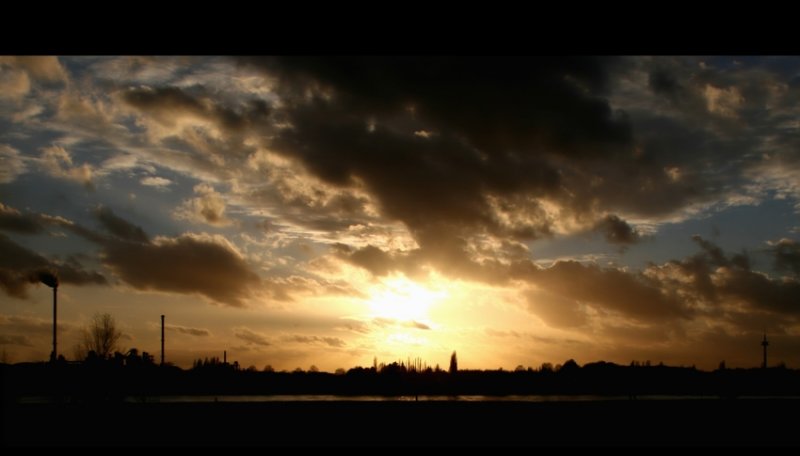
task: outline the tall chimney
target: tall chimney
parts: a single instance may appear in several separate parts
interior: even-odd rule
[[[226,364],[227,364],[227,352],[228,351],[224,350],[223,355],[223,363]]]
[[[57,290],[59,283],[58,277],[50,271],[39,271],[38,278],[40,282],[53,289],[53,350],[51,354],[51,361],[55,362],[58,358],[57,347]]]
[[[163,367],[165,360],[165,352],[164,347],[165,339],[164,334],[165,336],[165,316],[161,314],[161,364]]]
[[[57,285],[53,287],[53,353],[51,361],[55,362],[58,358],[57,349]]]

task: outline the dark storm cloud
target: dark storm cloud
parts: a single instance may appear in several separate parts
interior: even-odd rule
[[[242,306],[254,287],[258,285],[260,280],[243,259],[227,245],[218,238],[183,235],[175,238],[159,238],[150,243],[143,244],[119,241],[108,242],[103,249],[103,260],[120,278],[135,288],[146,290],[154,290],[190,294],[197,293],[217,302],[235,306]]]
[[[280,79],[278,91],[287,103],[282,114],[292,128],[282,129],[272,142],[273,149],[297,158],[318,177],[337,186],[349,186],[358,178],[378,199],[384,214],[403,221],[413,230],[438,230],[455,227],[483,228],[532,239],[550,231],[544,218],[501,228],[487,199],[488,195],[507,197],[524,194],[533,198],[561,195],[563,184],[558,165],[565,160],[589,161],[615,156],[630,143],[630,130],[624,118],[616,115],[602,97],[607,88],[606,61],[597,59],[405,59],[336,59],[284,59],[259,62]],[[317,87],[317,97],[307,98],[308,89]]]
[[[268,148],[298,160],[314,175],[337,187],[363,186],[374,197],[383,216],[403,221],[425,250],[448,238],[486,233],[529,240],[552,234],[561,220],[574,220],[581,230],[599,225],[609,242],[622,246],[636,242],[641,236],[623,220],[608,213],[657,219],[679,216],[689,207],[717,204],[738,191],[747,170],[759,161],[760,136],[745,135],[734,119],[743,114],[756,121],[769,101],[768,92],[723,72],[704,67],[695,59],[605,59],[313,58],[245,60],[260,67],[278,81],[274,92],[282,100],[273,115],[288,127],[275,129]],[[639,80],[631,98],[625,98],[635,71],[650,76],[643,86]],[[761,86],[770,86],[773,76],[760,75]],[[631,106],[630,113],[611,109],[612,98],[615,106]],[[547,212],[552,203],[560,213]]]
[[[186,234],[173,238],[157,238],[151,241],[140,227],[118,216],[109,208],[100,206],[92,212],[111,237],[64,219],[36,214],[21,214],[12,208],[2,206],[3,214],[8,214],[11,226],[30,226],[17,220],[30,221],[33,227],[58,226],[98,245],[103,262],[121,279],[135,288],[202,295],[214,301],[234,306],[243,306],[243,300],[262,282],[237,251],[221,237]],[[25,298],[28,284],[39,280],[35,278],[40,270],[53,270],[62,282],[76,284],[107,284],[106,278],[97,272],[84,270],[76,256],[69,257],[64,261],[53,262],[17,244],[0,233],[0,285],[8,295]]]
[[[392,262],[391,258],[387,253],[376,247],[370,245],[354,251],[348,257],[351,262],[356,265],[368,270],[373,274],[379,276],[386,275],[390,270]]]
[[[16,243],[0,233],[0,286],[7,295],[22,298],[27,297],[28,287],[39,282],[40,272],[51,271],[56,275],[61,283],[67,283],[75,285],[106,284],[106,278],[98,272],[85,270],[74,258],[69,258],[65,261],[52,261]]]
[[[729,298],[736,298],[748,304],[754,309],[766,310],[792,316],[796,318],[800,316],[800,284],[797,280],[785,281],[771,279],[764,274],[739,268],[726,268],[719,273],[718,290]]]
[[[446,128],[466,135],[473,144],[488,154],[525,153],[525,149],[551,146],[558,151],[583,155],[596,153],[605,145],[628,141],[630,133],[626,124],[615,119],[607,103],[596,96],[608,90],[607,66],[614,63],[607,59],[583,58],[546,58],[542,59],[504,58],[338,58],[285,58],[264,62],[267,67],[277,71],[284,86],[298,87],[295,83],[314,82],[330,86],[346,99],[355,114],[392,115],[411,104],[422,121],[432,123],[433,130]]]
[[[615,215],[608,215],[597,225],[595,229],[603,234],[608,242],[612,244],[625,245],[636,244],[641,238],[639,233],[625,221]]]
[[[709,266],[713,266],[713,277],[711,272],[707,272],[707,279],[702,280],[703,287],[711,287],[715,295],[719,297],[720,301],[733,300],[746,304],[751,310],[772,312],[786,316],[800,317],[800,282],[795,279],[774,279],[763,273],[751,270],[749,258],[746,254],[735,254],[729,257],[722,249],[713,243],[698,236],[692,237],[704,250],[703,255],[694,257],[700,262],[704,257]],[[777,249],[773,251],[778,259],[781,252]],[[712,267],[705,267],[705,271],[711,271]],[[697,273],[701,276],[702,272]]]
[[[122,98],[125,102],[141,111],[148,113],[156,117],[161,122],[167,124],[174,123],[178,115],[192,115],[212,121],[228,132],[240,131],[252,122],[264,122],[270,113],[270,107],[262,100],[250,100],[240,112],[222,106],[213,102],[203,87],[194,87],[196,93],[190,93],[180,88],[174,87],[163,87],[155,88],[145,87],[143,88],[132,88],[123,93]]]
[[[134,225],[119,217],[109,208],[101,206],[94,210],[95,217],[101,222],[104,228],[116,237],[122,240],[141,243],[148,243],[148,237],[140,227]]]
[[[548,268],[543,268],[533,271],[528,280],[550,293],[579,302],[587,303],[602,311],[608,310],[618,312],[627,316],[643,320],[664,320],[678,318],[687,318],[692,314],[677,297],[662,292],[659,283],[640,274],[628,272],[613,268],[602,268],[595,265],[586,265],[573,261],[561,261]]]
[[[658,275],[664,286],[682,293],[685,299],[704,303],[715,308],[718,316],[725,314],[738,325],[748,324],[748,320],[735,317],[742,312],[738,309],[728,307],[731,303],[744,304],[750,317],[754,317],[754,312],[766,312],[772,314],[773,322],[785,317],[800,318],[800,282],[793,278],[774,279],[763,273],[751,270],[749,258],[746,253],[728,255],[717,245],[698,236],[692,237],[704,251],[679,262],[674,260],[661,267],[665,269],[675,267],[674,272]],[[651,267],[650,271],[654,272],[656,267]],[[691,280],[685,280],[681,278],[686,276]]]
[[[642,273],[568,261],[557,262],[552,267],[539,267],[529,261],[516,262],[508,270],[508,276],[536,286],[525,293],[530,310],[552,326],[561,327],[581,326],[590,321],[586,306],[591,307],[601,315],[610,310],[649,324],[672,322],[674,331],[680,329],[675,325],[686,318],[703,316],[730,323],[743,330],[751,330],[755,322],[772,327],[779,327],[800,317],[800,281],[788,278],[776,279],[760,272],[751,270],[747,253],[727,254],[717,245],[699,236],[693,236],[693,240],[700,246],[701,252],[680,260],[672,260],[660,265],[651,264]],[[790,242],[783,241],[784,249],[792,249]]]

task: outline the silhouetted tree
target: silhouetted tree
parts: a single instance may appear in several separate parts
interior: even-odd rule
[[[319,370],[317,366],[312,364],[309,368],[308,372],[310,372],[314,373],[319,372]]]
[[[458,368],[457,358],[456,351],[454,351],[451,356],[450,361],[449,371],[451,374],[455,374],[457,372]]]
[[[77,345],[75,352],[77,357],[85,359],[88,353],[92,351],[99,357],[104,359],[110,357],[113,352],[122,351],[118,344],[123,332],[117,329],[115,320],[110,314],[106,313],[102,314],[96,313],[93,317],[88,327],[83,328],[82,342]]]
[[[263,371],[264,372],[275,372],[274,368],[269,364],[268,364],[264,366]]]
[[[572,359],[567,360],[563,365],[556,369],[559,371],[564,371],[566,372],[573,371],[579,368],[578,364]]]

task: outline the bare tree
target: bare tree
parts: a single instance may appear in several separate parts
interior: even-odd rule
[[[107,358],[117,351],[121,351],[121,347],[118,344],[122,335],[121,331],[117,329],[115,320],[110,314],[106,313],[102,314],[96,313],[93,317],[88,327],[83,329],[83,341],[76,348],[76,357],[81,358],[85,358],[92,350],[99,358]]]

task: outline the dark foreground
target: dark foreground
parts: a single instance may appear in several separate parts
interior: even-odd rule
[[[705,399],[701,400],[549,402],[347,402],[186,403],[48,404],[5,404],[3,409],[2,441],[6,445],[304,445],[662,445],[799,445],[800,439],[796,421],[800,399]]]

